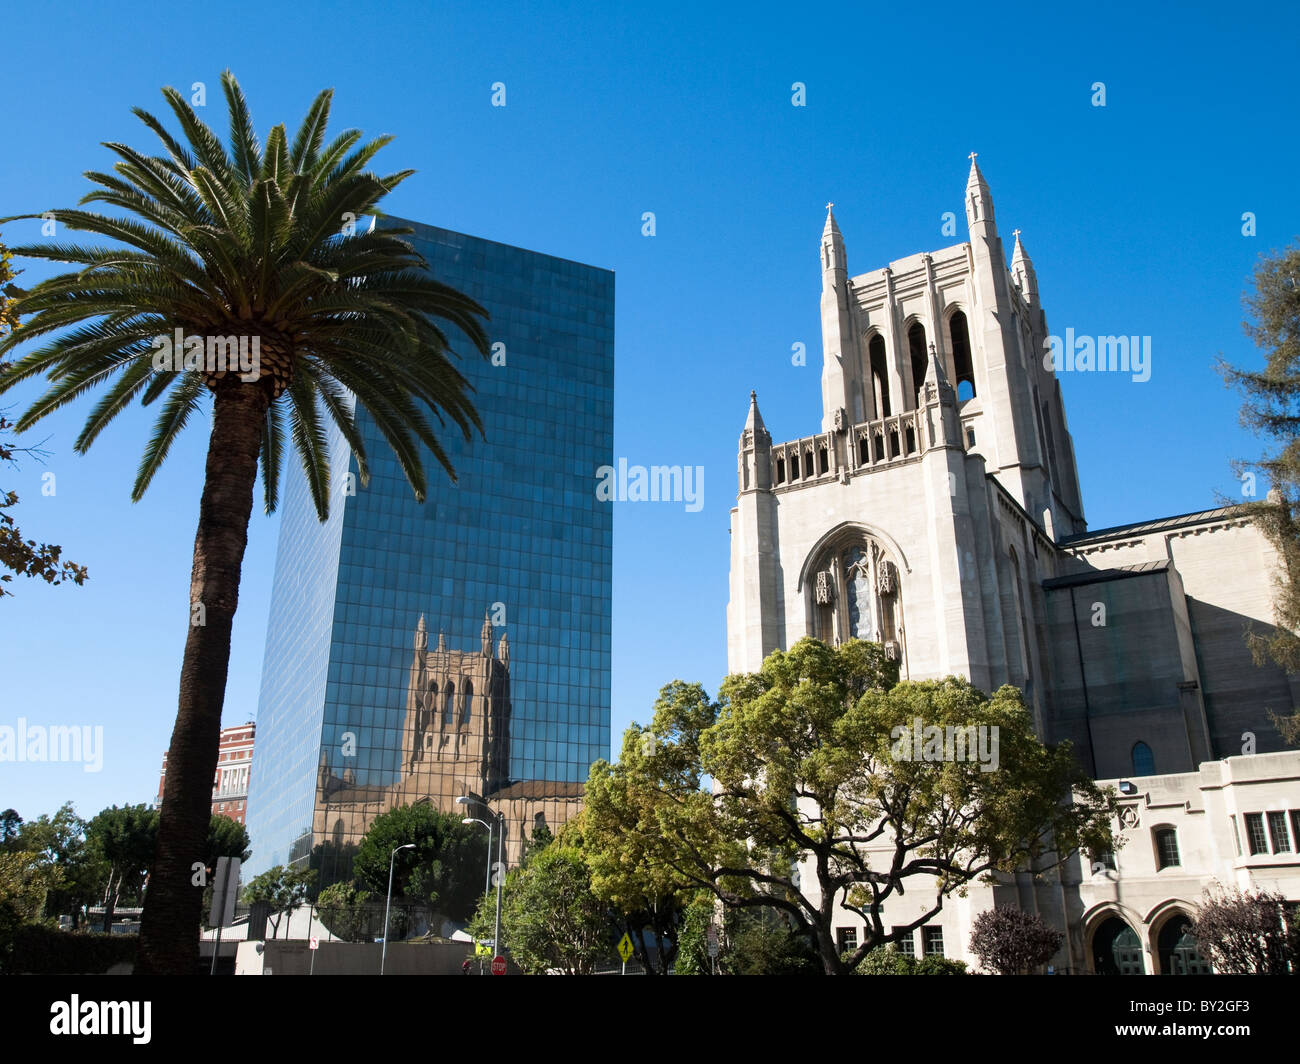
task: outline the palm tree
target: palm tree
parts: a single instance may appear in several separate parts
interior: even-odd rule
[[[192,883],[192,867],[204,861],[232,629],[259,460],[267,513],[275,508],[288,427],[320,519],[328,514],[330,482],[326,427],[331,421],[352,450],[363,485],[370,475],[354,407],[360,403],[391,446],[419,502],[428,494],[420,443],[456,478],[424,408],[445,428],[449,418],[467,439],[482,426],[437,318],[458,327],[484,357],[489,353],[482,306],[428,276],[426,262],[400,235],[411,230],[357,229],[354,224],[413,171],[377,177],[365,165],[392,137],[362,142],[362,133],[351,129],[324,143],[333,90],[317,95],[291,145],[279,124],[260,146],[240,86],[228,70],[221,78],[230,118],[229,151],[175,89],[162,90],[185,138],[178,141],[152,113],[133,111],[160,138],[166,155],[147,156],[121,143],[105,144],[116,156],[113,174],[86,172],[97,188],[80,200],[119,208],[118,218],[79,209],[52,212],[65,228],[111,239],[113,248],[60,242],[14,248],[16,254],[79,266],[21,293],[15,309],[24,323],[0,343],[0,357],[27,339],[46,339],[0,374],[0,394],[27,378],[44,375],[52,385],[16,422],[21,431],[99,385],[107,385],[74,444],[84,454],[107,425],[138,396],[144,406],[163,401],[132,489],[133,502],[141,498],[183,427],[212,394],[212,420],[192,567],[190,613],[156,849],[144,908],[137,972],[184,975],[196,971],[202,890]],[[244,338],[249,354],[261,348],[254,370],[223,368],[209,343],[204,357],[170,364],[162,340],[180,329],[188,336]]]

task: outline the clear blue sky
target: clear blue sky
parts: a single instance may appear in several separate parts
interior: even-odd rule
[[[704,466],[704,508],[626,503],[615,509],[613,728],[616,739],[631,719],[646,720],[657,688],[676,677],[716,687],[724,674],[729,508],[734,503],[736,446],[752,387],[775,440],[793,439],[820,427],[819,242],[826,202],[834,199],[852,275],[965,239],[962,199],[970,150],[978,151],[1004,235],[1021,228],[1054,333],[1151,335],[1152,379],[1062,377],[1091,528],[1205,508],[1236,490],[1228,461],[1256,451],[1211,363],[1259,357],[1242,332],[1241,296],[1259,253],[1292,242],[1300,228],[1295,182],[1300,163],[1294,87],[1297,17],[1293,4],[1191,4],[1143,14],[1128,4],[1072,5],[1074,12],[956,5],[730,5],[702,13],[696,4],[263,3],[202,5],[15,4],[4,15],[5,150],[0,153],[0,215],[70,206],[89,188],[81,172],[111,165],[101,141],[120,140],[153,152],[156,141],[129,113],[133,104],[163,113],[160,86],[208,85],[207,120],[225,135],[219,73],[230,66],[247,92],[260,133],[281,120],[294,127],[319,88],[335,87],[334,125],[397,136],[378,162],[420,171],[387,201],[392,213],[617,271],[616,453],[631,462]],[[206,426],[196,420],[141,504],[128,501],[148,422],[126,415],[82,458],[70,449],[90,401],[31,434],[52,453],[0,481],[22,494],[19,519],[27,535],[59,543],[92,573],[83,589],[19,582],[0,606],[0,721],[103,726],[104,766],[0,764],[0,804],[32,818],[70,798],[87,817],[108,804],[152,800],[174,716]],[[250,532],[225,711],[227,725],[255,716],[278,521],[257,511]],[[35,224],[11,223],[2,234],[10,245],[40,238]],[[961,220],[956,238],[940,234],[943,211]],[[506,83],[507,107],[490,107],[491,85]],[[1107,107],[1090,106],[1093,82],[1106,83]],[[641,236],[642,212],[656,212],[657,236]],[[791,106],[793,82],[807,84],[807,107]],[[807,344],[808,366],[790,365],[794,342]],[[41,496],[41,473],[55,472],[57,494]],[[1258,236],[1241,235],[1245,211],[1257,214]],[[36,392],[11,395],[16,411]]]

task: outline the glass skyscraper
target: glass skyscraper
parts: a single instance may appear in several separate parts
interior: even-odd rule
[[[372,468],[369,487],[360,487],[355,460],[340,437],[331,440],[334,461],[329,520],[318,522],[301,471],[288,466],[261,690],[248,810],[252,875],[276,864],[313,862],[324,885],[349,874],[351,854],[374,817],[391,806],[425,800],[453,812],[457,794],[480,794],[505,815],[511,855],[539,822],[554,828],[575,810],[592,761],[610,754],[612,509],[596,497],[597,469],[613,462],[614,279],[612,272],[396,218],[435,276],[487,308],[494,359],[485,362],[455,327],[442,323],[473,393],[486,437],[464,441],[454,426],[439,436],[459,476],[453,484],[429,452],[423,455],[430,485],[428,501],[418,505],[386,441],[363,409],[356,413]]]

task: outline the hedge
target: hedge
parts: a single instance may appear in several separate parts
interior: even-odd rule
[[[138,947],[138,935],[65,931],[39,924],[25,924],[15,929],[12,939],[12,948],[2,961],[5,973],[40,974],[102,974],[115,965],[124,962],[134,964]]]

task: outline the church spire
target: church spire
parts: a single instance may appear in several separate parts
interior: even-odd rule
[[[751,391],[749,410],[740,440],[738,459],[738,489],[741,493],[754,490],[769,490],[771,486],[771,436],[764,423],[758,408],[756,392]]]
[[[966,192],[966,209],[969,225],[973,226],[977,223],[987,223],[991,226],[995,225],[994,207],[989,187],[976,161],[977,153],[973,152],[970,155],[971,164]]]
[[[492,626],[490,618],[490,607],[485,610],[484,620],[481,632],[481,644],[482,656],[491,658],[493,651],[493,637]]]
[[[414,639],[414,648],[417,650],[423,650],[427,649],[427,627],[424,613],[422,613],[419,618]]]
[[[770,434],[766,428],[759,410],[755,391],[751,389],[751,399],[742,437],[742,447],[746,446],[751,439],[755,445],[770,445],[771,439]]]
[[[941,401],[950,400],[953,394],[951,384],[941,361],[938,357],[933,340],[929,345],[928,363],[924,382],[928,399],[931,385],[935,386],[936,397]]]
[[[1036,274],[1032,262],[1024,249],[1020,240],[1020,230],[1014,230],[1015,241],[1011,266],[1012,276],[1027,303],[1034,305],[1038,305],[1038,294]]]
[[[825,287],[828,283],[827,274],[838,271],[839,277],[828,280],[832,285],[837,281],[843,282],[846,272],[846,257],[843,237],[833,214],[833,203],[826,204],[827,213],[821,241],[822,249],[822,267]]]

